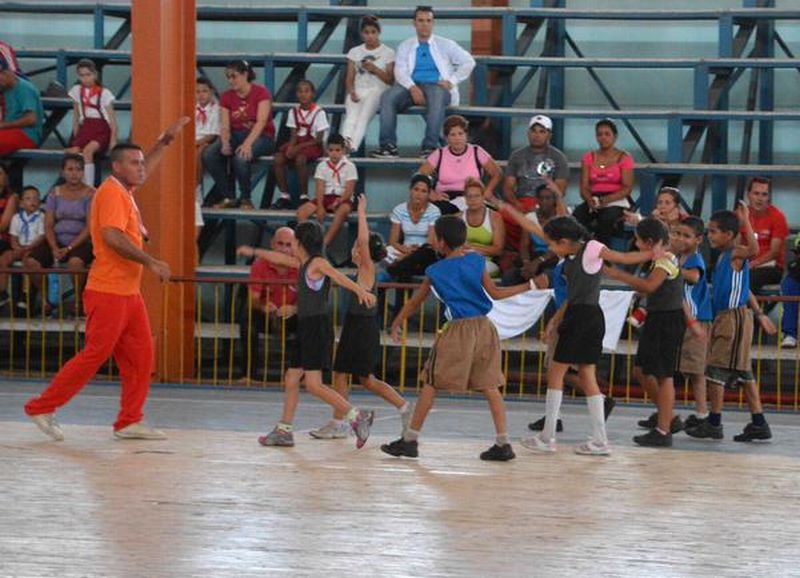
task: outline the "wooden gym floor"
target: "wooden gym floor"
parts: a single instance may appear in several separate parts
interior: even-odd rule
[[[775,437],[771,444],[745,445],[730,441],[749,417],[733,410],[725,415],[726,441],[706,443],[678,435],[672,450],[640,449],[631,442],[636,420],[649,412],[649,408],[618,406],[608,425],[615,452],[610,458],[582,457],[570,452],[589,427],[583,402],[564,406],[565,427],[556,456],[532,455],[516,443],[517,459],[509,463],[483,463],[476,456],[492,442],[491,421],[481,400],[440,399],[424,430],[418,461],[393,459],[380,453],[377,445],[395,437],[400,424],[395,412],[371,396],[357,395],[356,400],[379,411],[373,435],[365,449],[356,451],[352,440],[312,441],[305,432],[327,419],[327,409],[304,395],[297,421],[295,449],[261,448],[255,441],[280,415],[280,392],[154,388],[148,407],[149,422],[169,432],[165,442],[115,442],[110,429],[118,402],[115,386],[90,386],[59,414],[67,439],[60,443],[48,441],[22,413],[23,402],[43,385],[0,383],[0,577],[136,577],[403,576],[426,577],[463,576],[800,576],[800,421],[797,414],[769,415]],[[542,413],[542,403],[509,402],[510,433],[516,438],[525,433],[525,424]]]

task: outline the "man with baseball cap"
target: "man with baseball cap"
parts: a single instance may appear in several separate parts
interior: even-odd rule
[[[527,132],[529,145],[513,152],[510,157],[506,169],[503,192],[506,201],[523,213],[528,213],[536,207],[536,191],[544,185],[558,195],[563,196],[566,190],[569,174],[568,161],[563,152],[550,144],[553,122],[548,116],[537,114],[530,118]],[[506,243],[515,249],[519,248],[521,230],[513,219],[504,215],[506,226]]]
[[[36,148],[41,138],[44,113],[38,90],[31,82],[16,73],[4,54],[0,52],[0,91],[3,97],[3,115],[0,121],[0,158],[7,156],[22,148]]]

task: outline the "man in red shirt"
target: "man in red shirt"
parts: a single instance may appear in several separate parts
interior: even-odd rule
[[[259,342],[259,334],[266,331],[267,321],[274,335],[285,335],[289,338],[293,338],[296,326],[296,308],[298,269],[277,266],[262,259],[256,259],[251,266],[250,279],[259,282],[249,283],[248,306],[244,308],[240,325],[240,338],[243,352],[248,352],[243,358],[244,380],[262,380],[264,368],[259,358],[263,349]],[[281,227],[274,234],[271,240],[270,249],[289,255],[293,255],[292,243],[294,238],[294,232],[289,227]]]
[[[164,433],[143,424],[143,410],[149,390],[153,361],[153,345],[147,310],[140,291],[142,274],[145,268],[165,282],[171,277],[170,265],[144,252],[144,243],[148,235],[135,199],[134,194],[160,161],[165,148],[189,121],[189,117],[182,117],[165,132],[146,156],[138,145],[129,143],[119,144],[110,152],[112,174],[103,182],[94,195],[89,224],[95,260],[90,270],[83,298],[87,315],[85,347],[62,367],[42,394],[29,400],[24,411],[44,433],[56,441],[64,440],[63,432],[55,417],[56,410],[69,402],[96,373],[112,354],[119,369],[121,384],[120,410],[114,426],[114,436],[121,439],[165,439]]]
[[[777,285],[781,283],[785,266],[785,243],[789,233],[786,217],[778,208],[771,204],[771,182],[769,178],[756,176],[750,179],[747,190],[747,195],[749,207],[750,221],[759,246],[759,254],[750,261],[750,280],[751,290],[758,294],[765,285]]]

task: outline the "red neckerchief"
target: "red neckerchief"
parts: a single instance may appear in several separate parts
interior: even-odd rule
[[[201,104],[197,104],[196,109],[196,114],[197,120],[199,124],[204,125],[207,123],[208,118],[206,110]]]
[[[317,107],[315,103],[311,103],[310,108],[306,111],[299,106],[295,107],[293,110],[296,127],[299,133],[301,128],[306,128],[307,134],[311,135],[311,128],[316,117]]]
[[[338,165],[333,163],[329,160],[327,160],[327,166],[331,169],[333,178],[334,178],[337,185],[341,185],[341,171],[345,164],[345,159],[341,159],[338,164]]]
[[[126,187],[115,177],[111,176],[128,194],[134,210],[137,216],[138,226],[140,232],[145,242],[149,242],[149,233],[143,222],[142,216],[135,199],[132,189],[130,190]]]
[[[100,96],[102,93],[102,87],[97,85],[87,88],[81,85],[80,92],[80,98],[83,109],[89,108],[93,108],[100,111]]]

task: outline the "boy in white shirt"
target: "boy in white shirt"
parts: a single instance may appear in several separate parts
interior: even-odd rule
[[[358,178],[357,170],[354,164],[345,156],[346,142],[343,136],[337,134],[330,137],[327,142],[327,149],[328,157],[320,161],[314,174],[316,195],[314,200],[306,199],[305,203],[301,205],[297,212],[297,218],[299,222],[307,221],[315,212],[319,222],[323,224],[327,212],[334,215],[332,224],[324,236],[324,245],[329,245],[336,236],[339,230],[353,209],[353,195]]]
[[[11,248],[0,255],[0,269],[11,267],[18,260],[22,260],[35,248],[45,241],[44,213],[40,210],[40,192],[36,187],[28,186],[23,189],[20,204],[20,209],[13,217],[9,226],[10,242]],[[0,308],[8,303],[10,299],[7,291],[8,287],[8,274],[0,273]]]

